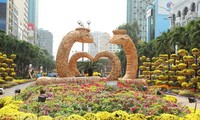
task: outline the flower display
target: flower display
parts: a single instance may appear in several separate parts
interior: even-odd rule
[[[52,117],[48,116],[41,116],[36,119],[38,120],[52,120]]]
[[[167,96],[165,100],[161,97],[154,94],[150,89],[144,92],[143,90],[143,86],[147,86],[146,83],[141,80],[133,80],[128,81],[120,80],[117,83],[117,89],[111,91],[105,88],[106,81],[102,81],[98,83],[94,82],[95,81],[84,83],[71,83],[65,84],[65,81],[60,80],[62,81],[51,84],[47,84],[43,82],[37,83],[26,88],[17,98],[24,100],[24,103],[19,106],[19,111],[32,113],[37,114],[40,116],[44,115],[48,115],[54,118],[61,116],[69,116],[75,114],[82,116],[86,115],[89,111],[96,114],[96,116],[102,117],[102,113],[98,111],[106,111],[105,115],[103,116],[105,120],[108,118],[109,114],[119,110],[124,111],[128,114],[143,114],[144,116],[155,115],[159,115],[163,113],[168,113],[180,116],[190,113],[186,110],[188,109],[183,106],[178,106],[173,98]],[[43,95],[47,97],[45,103],[37,103],[37,96],[39,96],[41,88],[47,91]],[[88,118],[92,117],[93,114],[89,114],[92,115]],[[47,83],[50,81],[46,81]],[[38,110],[40,111],[38,114]]]
[[[168,100],[174,103],[177,103],[177,98],[175,96],[169,95],[165,95],[165,97],[163,97],[163,99]]]
[[[128,116],[128,120],[146,120],[146,116],[143,114],[132,114]]]
[[[70,116],[69,116],[67,120],[87,120],[85,118],[79,115],[74,114]]]
[[[83,117],[87,120],[100,120],[100,119],[96,114],[92,113],[88,113],[90,112],[86,113]]]
[[[120,110],[113,112],[110,116],[110,120],[127,120],[128,118],[128,114],[125,112],[121,110]]]
[[[110,114],[109,112],[105,111],[99,111],[101,112],[97,112],[96,114],[100,119],[101,120],[109,120]]]

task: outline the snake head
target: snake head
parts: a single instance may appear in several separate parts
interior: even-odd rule
[[[78,31],[78,37],[77,42],[88,43],[94,43],[94,41],[93,37],[89,32],[91,31],[87,28],[76,28],[76,31]]]
[[[127,44],[130,38],[126,33],[126,30],[113,30],[114,36],[109,39],[109,43],[121,45],[123,46],[123,45]]]

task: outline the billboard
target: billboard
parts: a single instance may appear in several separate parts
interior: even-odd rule
[[[6,3],[4,3],[0,2],[0,30],[6,31]]]
[[[34,23],[28,23],[28,30],[34,30],[35,28],[35,27]]]
[[[158,14],[170,14],[170,10],[171,12],[173,5],[174,7],[174,3],[175,4],[180,0],[157,0],[158,2]]]

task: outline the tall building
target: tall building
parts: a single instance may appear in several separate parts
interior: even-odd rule
[[[2,30],[6,32],[6,34],[10,34],[16,36],[18,39],[27,41],[28,42],[34,44],[38,44],[37,39],[38,18],[38,0],[0,0],[0,30]]]
[[[174,4],[172,12],[173,12],[173,20],[175,21],[173,21],[175,26],[183,26],[185,25],[192,20],[196,20],[196,19],[200,18],[200,0],[180,0],[180,1],[175,4]]]
[[[37,36],[38,24],[38,0],[29,0],[29,4],[28,15],[28,40],[30,43],[38,45],[38,43],[39,45]]]
[[[28,34],[28,30],[27,32],[28,26],[28,15],[29,1],[27,0],[8,0],[10,1],[14,1],[14,3],[16,7],[16,8],[18,11],[18,39],[24,40],[28,42],[27,38]]]
[[[114,53],[118,52],[120,50],[118,46],[119,45],[113,44],[108,43],[109,40],[111,36],[109,35],[111,34],[104,32],[106,33],[103,33],[100,37],[98,46],[99,45],[98,49],[99,47],[98,52],[100,52],[106,50]]]
[[[93,44],[89,44],[89,48],[88,51],[90,55],[94,56],[98,53],[102,51],[109,51],[114,53],[120,50],[118,46],[116,44],[112,44],[108,43],[108,42],[110,38],[110,34],[105,32],[93,32],[91,33],[94,39],[94,41],[96,45],[96,46]]]
[[[110,36],[110,34],[109,34],[105,32],[104,34],[103,32],[99,38],[98,43],[98,52],[100,52],[104,50],[110,51],[109,48],[110,50],[109,46],[110,48],[110,43],[108,43]]]
[[[6,7],[7,9],[7,0],[0,0],[0,30],[5,31],[6,31],[6,29],[7,23],[6,25],[7,21],[6,22],[7,19],[7,14],[6,16],[7,12],[6,14],[7,10]]]
[[[96,45],[96,46],[93,44],[89,44],[88,51],[90,55],[95,56],[97,56],[95,55],[102,51],[107,51],[115,53],[120,50],[118,46],[116,44],[112,44],[108,43],[108,42],[110,38],[111,37],[109,33],[103,32],[93,32],[91,33],[94,39],[94,41]],[[103,59],[105,60],[104,67],[101,72],[105,74],[107,74],[107,72],[110,72],[112,67],[112,62],[107,57],[103,57],[99,59]]]
[[[98,42],[100,38],[100,37],[102,34],[102,32],[98,32],[96,31],[91,33],[93,37],[94,41],[95,44],[88,44],[89,48],[88,46],[88,51],[90,55],[95,56],[98,52],[98,45],[99,47],[98,43],[100,42]]]
[[[132,23],[136,21],[138,23],[139,29],[140,30],[139,33],[139,38],[144,41],[146,40],[146,30],[147,30],[146,26],[147,28],[146,23],[146,11],[147,5],[153,1],[154,0],[127,0],[127,23]]]
[[[173,15],[171,11],[173,7],[179,0],[155,0],[154,2],[150,3],[149,4],[147,8],[146,17],[147,15],[147,37],[146,42],[148,42],[153,39],[154,39],[159,36],[164,32],[167,32],[170,28],[170,27],[174,26],[174,25],[173,21],[171,24],[171,20],[173,17]]]
[[[47,30],[40,29],[38,30],[39,42],[39,47],[43,49],[46,49],[49,53],[49,54],[53,55],[53,37],[52,33]]]
[[[12,0],[0,0],[0,30],[5,31],[6,34],[11,34],[15,33],[16,28],[13,28],[17,26],[13,26],[15,25],[13,24],[17,22],[18,18],[16,18],[17,16],[16,8],[16,6],[14,6],[14,1]],[[16,14],[12,15],[14,14],[12,13],[15,12]],[[14,15],[15,15],[16,15],[15,17]]]
[[[18,30],[19,32],[18,28],[19,30],[18,25],[18,9],[16,5],[14,3],[13,8],[13,29],[12,34],[17,37],[18,37]]]

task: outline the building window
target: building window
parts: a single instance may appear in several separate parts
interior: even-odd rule
[[[188,9],[188,7],[185,7],[183,11],[183,14],[184,16],[187,15]]]
[[[195,12],[195,4],[194,1],[191,5],[191,12]]]
[[[181,17],[181,11],[178,11],[177,16],[177,17]]]

